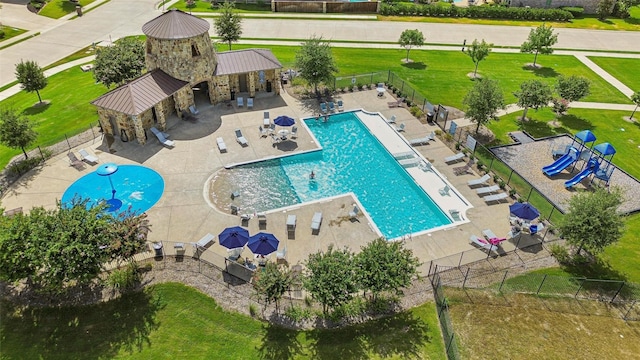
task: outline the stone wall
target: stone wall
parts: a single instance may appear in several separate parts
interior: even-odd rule
[[[598,4],[600,0],[511,0],[509,4],[513,7],[520,7],[529,6],[533,8],[548,8],[571,7],[580,7],[584,8],[585,13],[590,14],[595,14]]]
[[[182,111],[189,111],[189,106],[194,105],[194,97],[192,88],[190,86],[186,86],[176,92],[173,96],[174,106],[179,118],[182,118]]]
[[[193,87],[201,82],[210,80],[217,66],[217,58],[210,38],[208,32],[195,37],[184,39],[159,39],[148,37],[146,44],[146,66],[149,71],[159,68],[168,74],[174,77],[189,82]],[[194,55],[192,51],[192,46],[196,47],[198,55]]]
[[[133,124],[131,122],[129,116],[123,113],[108,109],[98,107],[97,111],[99,116],[99,120],[102,128],[105,134],[109,134],[119,138],[122,136],[122,129],[126,134],[126,140],[130,139],[130,136],[134,134]],[[118,128],[117,130],[112,127],[110,118],[113,118],[115,123]]]

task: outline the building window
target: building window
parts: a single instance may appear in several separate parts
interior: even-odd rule
[[[192,44],[191,47],[192,56],[195,57],[200,55],[199,51],[198,50],[196,45],[194,44]]]

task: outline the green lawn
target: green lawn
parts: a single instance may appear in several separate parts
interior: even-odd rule
[[[9,26],[0,25],[0,29],[4,32],[4,37],[0,38],[0,43],[7,40],[11,38],[19,35],[27,31],[27,30],[16,28]]]
[[[200,0],[196,0],[194,3],[195,6],[191,8],[187,8],[185,0],[180,0],[168,8],[173,9],[178,9],[187,12],[209,12],[214,13],[219,12],[219,7],[212,8],[211,2]],[[268,2],[261,4],[256,3],[256,4],[243,3],[237,2],[235,5],[236,13],[271,13],[271,7]],[[219,5],[223,3],[223,1],[218,1]]]
[[[165,359],[396,359],[443,359],[444,351],[434,304],[429,303],[394,316],[337,330],[294,331],[258,321],[243,315],[224,311],[208,296],[182,284],[168,283],[147,288],[145,292],[125,295],[120,299],[93,306],[53,309],[28,309],[20,313],[9,306],[2,306],[2,321],[0,325],[3,359]]]
[[[71,13],[75,13],[76,9],[76,4],[68,0],[51,0],[37,13],[40,15],[55,19],[57,19]],[[80,0],[79,3],[81,6],[85,6],[95,1],[96,0]]]
[[[633,90],[634,91],[640,91],[640,67],[640,61],[636,59],[616,58],[606,57],[590,57],[588,58],[610,74]]]

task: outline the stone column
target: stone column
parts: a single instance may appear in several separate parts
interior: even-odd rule
[[[145,131],[140,120],[137,115],[132,115],[131,118],[133,122],[134,127],[134,131],[138,142],[142,145],[146,144]]]

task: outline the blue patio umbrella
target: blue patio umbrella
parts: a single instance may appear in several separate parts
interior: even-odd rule
[[[220,245],[230,249],[238,248],[242,247],[248,243],[249,239],[249,233],[247,229],[237,226],[224,229],[218,236]]]
[[[510,213],[522,219],[528,220],[532,220],[540,216],[539,211],[535,207],[528,203],[523,203],[517,202],[509,206]]]
[[[267,255],[277,250],[279,241],[274,235],[269,233],[260,232],[250,237],[247,247],[255,254],[263,255]]]
[[[291,126],[295,124],[295,119],[292,118],[285,115],[283,115],[276,117],[274,120],[274,124],[285,127]]]
[[[106,200],[106,204],[108,205],[107,210],[108,212],[112,212],[116,211],[122,207],[122,201],[116,198],[116,190],[111,179],[111,175],[112,175],[118,171],[118,165],[114,163],[107,163],[100,166],[96,171],[97,175],[102,176],[106,176],[108,179],[111,186],[112,192],[112,198]]]

